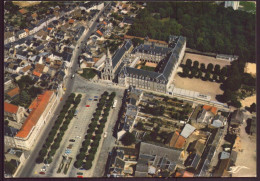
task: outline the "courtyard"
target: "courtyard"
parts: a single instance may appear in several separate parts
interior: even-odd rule
[[[211,100],[216,101],[216,95],[223,94],[223,92],[220,88],[220,84],[215,82],[205,81],[195,78],[189,79],[191,78],[183,78],[176,74],[174,78],[174,83],[175,87],[189,90],[199,92],[199,93],[211,96]]]
[[[185,64],[187,59],[191,59],[193,61],[191,62],[198,61],[200,63],[204,63],[206,67],[209,63],[212,63],[214,65],[219,64],[221,68],[225,66],[230,65],[230,62],[225,60],[216,59],[216,58],[209,56],[195,54],[189,53],[185,53],[185,55],[183,59],[182,64]]]

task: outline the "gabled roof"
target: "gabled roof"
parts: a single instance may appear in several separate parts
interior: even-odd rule
[[[25,9],[23,8],[18,11],[22,14],[26,14],[28,11]]]
[[[38,77],[42,76],[40,75],[42,74],[36,71],[33,71],[33,75],[37,76]]]
[[[206,105],[204,105],[203,108],[204,109],[207,111],[209,111],[213,113],[215,116],[217,113],[217,108],[212,106]]]
[[[18,110],[18,106],[5,102],[4,103],[4,111],[10,113],[16,114]]]
[[[17,87],[11,90],[7,93],[11,98],[19,94],[20,90],[18,86]]]
[[[16,137],[24,138],[28,138],[27,137],[32,129],[37,123],[42,114],[48,105],[50,99],[54,92],[52,91],[45,91],[43,94],[38,96],[29,107],[29,108],[33,109],[32,111],[24,123],[21,129],[17,134]]]
[[[184,138],[188,138],[195,130],[196,128],[189,124],[186,124],[181,133],[181,134]]]
[[[112,64],[113,68],[116,67],[116,66],[121,59],[125,53],[125,52],[129,50],[132,45],[132,41],[131,40],[127,40],[129,41],[126,41],[124,45],[113,55],[112,60]]]

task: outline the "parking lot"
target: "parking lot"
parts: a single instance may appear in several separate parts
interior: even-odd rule
[[[84,177],[90,177],[95,173],[99,175],[102,170],[101,168],[104,168],[109,150],[114,146],[115,139],[112,135],[112,128],[116,121],[118,112],[121,105],[121,101],[123,96],[124,89],[110,85],[106,85],[103,83],[96,83],[88,81],[76,74],[73,88],[72,92],[82,94],[81,102],[78,106],[77,111],[78,111],[77,115],[72,119],[68,129],[65,134],[59,148],[56,153],[51,164],[46,168],[45,175],[40,175],[39,173],[45,164],[38,164],[34,169],[32,177],[76,177],[78,172],[82,172]],[[85,135],[93,114],[97,106],[98,101],[95,101],[95,96],[98,96],[98,100],[104,91],[108,91],[110,93],[114,91],[116,95],[115,99],[118,100],[118,104],[116,108],[111,110],[105,127],[104,132],[107,132],[107,137],[102,136],[101,143],[96,154],[91,170],[88,171],[76,169],[73,165],[75,161]],[[68,161],[71,157],[70,165],[66,174],[63,173],[65,165],[60,173],[56,173],[62,161],[63,160],[66,165],[66,159],[62,160],[64,156],[68,158]],[[99,170],[96,173],[95,169]],[[76,142],[70,142],[73,140]]]

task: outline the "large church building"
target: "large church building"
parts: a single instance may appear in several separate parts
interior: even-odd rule
[[[131,50],[132,44],[131,40],[127,40],[123,46],[118,50],[112,58],[108,53],[104,68],[101,73],[101,78],[105,80],[113,80],[117,82],[121,86],[130,87],[128,86],[133,86],[140,89],[144,89],[149,90],[166,93],[181,61],[183,59],[186,47],[186,38],[181,36],[169,36],[168,46],[162,44],[150,41],[146,41],[138,46]],[[142,68],[142,66],[147,66],[151,65],[155,68],[152,70]]]

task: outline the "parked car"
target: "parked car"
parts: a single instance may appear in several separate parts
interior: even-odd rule
[[[90,105],[86,105],[86,107],[90,107]]]
[[[79,175],[78,174],[77,178],[83,178],[83,176]]]
[[[107,136],[107,132],[104,133],[104,138],[108,137]]]
[[[74,78],[75,76],[76,75],[72,74],[71,78]]]
[[[75,140],[73,139],[68,140],[71,142],[75,142]]]
[[[46,173],[44,172],[40,172],[38,173],[44,175]]]
[[[81,172],[77,172],[77,175],[83,175],[83,173]]]

